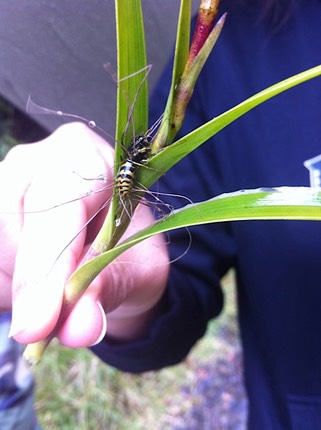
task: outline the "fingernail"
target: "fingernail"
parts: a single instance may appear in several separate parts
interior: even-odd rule
[[[96,341],[89,346],[94,346],[101,342],[105,336],[106,335],[107,327],[107,319],[106,314],[100,302],[97,302],[97,303],[102,315],[102,320],[103,324],[101,332]]]
[[[25,331],[25,329],[21,329],[20,327],[16,327],[12,322],[10,329],[8,333],[8,338],[14,338],[15,336],[23,334]]]

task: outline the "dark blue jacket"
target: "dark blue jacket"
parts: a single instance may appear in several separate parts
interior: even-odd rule
[[[164,312],[151,328],[149,338],[130,345],[109,345],[103,342],[93,349],[103,360],[123,370],[137,372],[173,364],[183,359],[196,341],[204,334],[208,321],[220,313],[224,304],[219,280],[230,267],[235,267],[237,276],[239,320],[244,351],[245,379],[250,402],[249,429],[258,430],[300,429],[309,430],[321,429],[321,224],[316,222],[286,221],[236,222],[192,228],[192,246],[186,255],[172,264],[169,284],[164,303]],[[321,79],[319,78],[284,93],[260,106],[221,132],[171,170],[161,182],[162,191],[181,194],[196,202],[227,192],[247,188],[309,185],[309,173],[302,162],[321,153]],[[229,15],[220,40],[202,74],[194,94],[183,129],[185,133],[255,93],[283,79],[321,63],[321,1],[307,0],[297,6],[292,17],[277,31],[265,20],[256,23],[257,13],[256,9],[225,5]],[[185,251],[188,241],[185,230],[172,234],[170,245],[173,258]],[[157,106],[153,113],[155,119],[164,107],[158,100],[164,100],[168,89],[169,74],[167,70],[155,96]],[[182,200],[172,201],[177,206],[182,205]]]

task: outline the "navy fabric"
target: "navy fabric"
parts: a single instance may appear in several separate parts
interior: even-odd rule
[[[22,358],[22,351],[23,347],[8,336],[11,323],[11,313],[0,313],[0,430],[40,430],[35,411],[33,407],[34,399],[33,390],[34,386],[33,377],[30,371],[25,364]]]
[[[192,228],[192,245],[188,253],[171,265],[171,275],[164,303],[164,310],[151,329],[149,338],[131,345],[111,345],[106,341],[94,347],[93,351],[105,361],[124,370],[139,372],[175,363],[182,359],[206,329],[207,322],[221,311],[223,302],[219,279],[230,267],[235,267],[237,276],[239,317],[244,353],[245,378],[249,399],[249,429],[321,429],[321,262],[320,257],[321,225],[315,222],[287,221],[255,222],[226,223]],[[196,202],[227,192],[249,188],[283,186],[309,186],[309,173],[302,162],[321,153],[321,78],[306,83],[280,95],[252,111],[225,129],[172,169],[160,183],[160,191],[184,195]],[[223,2],[221,10],[229,12],[225,28],[197,84],[182,132],[185,133],[268,86],[321,63],[321,2],[317,0],[301,1],[287,22],[278,30],[273,29],[267,20],[258,22],[255,7],[243,8],[235,6],[235,2]],[[154,98],[153,119],[157,118],[163,107],[170,78],[169,68],[162,79]],[[187,233],[183,230],[171,234],[170,247],[173,259],[184,252],[188,243]],[[181,199],[166,199],[177,208],[183,204]]]

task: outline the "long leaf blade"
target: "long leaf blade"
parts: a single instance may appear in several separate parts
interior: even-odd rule
[[[114,175],[116,177],[121,161],[128,156],[126,150],[137,133],[144,133],[148,126],[148,85],[146,77],[146,52],[142,9],[140,0],[126,0],[126,8],[122,0],[115,0],[117,47],[117,101],[116,124],[116,137]],[[92,255],[98,254],[107,247],[112,247],[114,242],[123,234],[120,228],[115,234],[115,221],[120,203],[118,193],[115,192],[106,219],[86,258],[90,259]]]
[[[148,95],[147,80],[142,81],[146,73],[146,53],[143,18],[141,4],[141,0],[126,0],[126,6],[122,0],[115,0],[116,14],[117,50],[117,79],[118,83],[117,102],[116,140],[123,143],[127,147],[133,136],[130,132],[125,136],[123,135],[126,128],[129,117],[130,111],[133,107],[132,121],[133,127],[141,133],[147,131],[148,121]]]
[[[211,223],[230,221],[253,220],[310,220],[321,221],[321,190],[305,187],[282,187],[269,189],[246,190],[225,194],[201,203],[191,204],[174,212],[143,230],[132,236],[122,243],[79,268],[70,279],[70,284],[77,283],[81,279],[89,284],[106,265],[110,263],[123,252],[153,235],[170,231],[179,228]]]
[[[273,97],[291,88],[304,82],[317,77],[321,75],[321,64],[315,67],[293,76],[274,85],[258,93],[239,104],[203,125],[164,149],[153,157],[150,162],[147,169],[140,169],[138,180],[148,189],[152,184],[158,180],[160,176],[172,167],[179,161],[221,130],[254,108]]]

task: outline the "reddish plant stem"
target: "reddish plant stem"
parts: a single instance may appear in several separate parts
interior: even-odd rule
[[[213,28],[214,24],[218,11],[220,0],[202,0],[199,10],[195,29],[189,53],[188,59],[186,64],[186,68],[188,68],[190,63],[192,63],[195,58],[205,42],[208,36]]]

